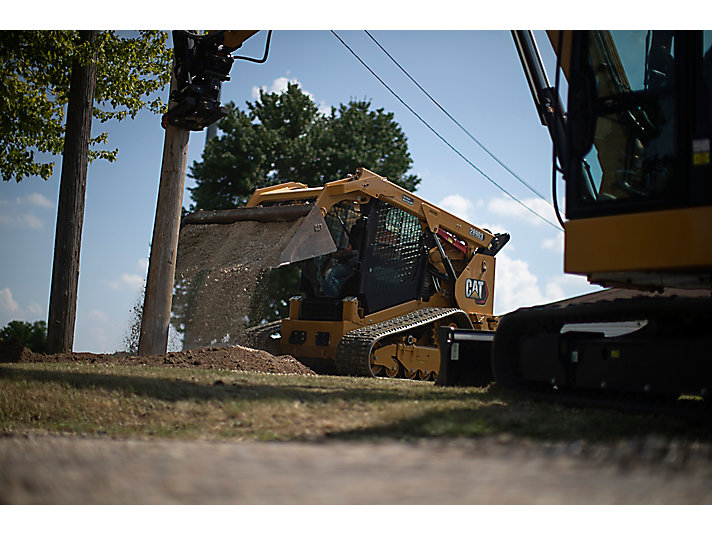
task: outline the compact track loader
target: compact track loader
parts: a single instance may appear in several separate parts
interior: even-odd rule
[[[293,220],[300,227],[281,253],[275,267],[299,262],[301,269],[301,296],[290,298],[288,318],[253,328],[249,331],[254,346],[294,356],[318,371],[364,376],[380,376],[443,381],[437,335],[438,327],[450,325],[480,333],[490,342],[498,320],[492,313],[495,281],[495,255],[509,240],[509,234],[493,234],[451,214],[368,170],[359,168],[354,175],[316,188],[293,182],[257,190],[244,208],[190,214],[184,217],[183,224],[229,224],[237,221],[258,220],[263,222]],[[488,344],[481,354],[481,384],[492,379]]]

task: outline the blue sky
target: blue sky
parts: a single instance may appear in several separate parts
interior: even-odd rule
[[[563,232],[540,220],[507,197],[438,138],[373,77],[329,31],[274,31],[268,63],[235,62],[230,81],[223,85],[223,102],[234,101],[243,109],[245,100],[253,100],[259,89],[281,90],[288,81],[297,82],[323,110],[353,99],[368,99],[374,109],[382,108],[393,113],[406,135],[414,163],[412,171],[423,179],[418,194],[480,226],[512,234],[511,241],[498,256],[494,311],[500,315],[521,306],[538,304],[596,290],[581,277],[563,275]],[[164,134],[158,116],[143,112],[135,120],[109,125],[109,147],[119,147],[117,163],[97,161],[89,166],[74,351],[111,352],[123,349],[132,306],[138,300],[146,271],[155,211]],[[546,130],[539,122],[512,40],[508,31],[373,31],[372,35],[453,116],[504,163],[551,201],[551,144]],[[61,160],[56,159],[55,173],[47,182],[31,177],[20,183],[0,182],[0,327],[12,320],[46,320],[48,305]],[[472,141],[414,86],[361,30],[337,32],[394,91],[432,127],[485,174],[557,226],[551,205],[536,197]],[[267,32],[259,32],[241,48],[238,54],[261,57]],[[201,160],[205,133],[191,133],[188,162]],[[535,32],[553,80],[553,57],[544,33]],[[190,194],[186,189],[184,206],[190,205]],[[194,185],[188,177],[186,187]]]

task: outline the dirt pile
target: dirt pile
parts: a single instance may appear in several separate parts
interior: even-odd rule
[[[168,366],[172,367],[235,370],[281,374],[315,375],[314,372],[289,355],[276,356],[266,352],[240,346],[224,347],[210,347],[159,355],[141,356],[124,353],[107,354],[81,353],[38,354],[16,343],[0,340],[0,363],[38,363],[51,362],[64,363],[68,362],[101,363],[124,365]]]
[[[172,313],[174,322],[184,334],[183,347],[189,349],[206,346],[233,345],[242,339],[242,333],[248,325],[248,310],[258,304],[253,302],[256,287],[266,272],[277,264],[280,253],[290,241],[300,224],[299,220],[294,222],[266,223],[247,221],[230,224],[186,225],[180,232],[176,269],[174,302]]]

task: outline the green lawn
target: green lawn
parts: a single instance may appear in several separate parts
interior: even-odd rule
[[[240,372],[73,363],[69,364],[0,364],[0,432],[58,432],[95,435],[195,439],[263,440],[359,439],[445,437],[477,437],[507,435],[535,441],[582,440],[605,443],[640,436],[654,435],[687,441],[712,442],[711,423],[686,421],[669,415],[640,415],[600,409],[586,409],[533,400],[498,388],[442,388],[430,383],[396,380],[322,376],[275,375]]]

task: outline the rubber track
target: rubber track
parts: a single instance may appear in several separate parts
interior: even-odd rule
[[[469,318],[465,312],[458,308],[424,308],[396,318],[357,329],[350,332],[343,336],[336,347],[335,360],[336,368],[338,373],[344,375],[373,377],[370,362],[371,351],[376,342],[392,335],[404,333],[410,330],[447,317],[460,316],[461,327],[468,323],[471,329]]]
[[[274,349],[275,340],[271,339],[271,335],[280,332],[281,324],[281,320],[277,320],[261,325],[259,325],[246,329],[244,334],[245,342],[253,348],[270,352]]]
[[[281,320],[277,320],[261,325],[259,325],[246,329],[246,333],[250,335],[257,336],[270,335],[279,332],[281,324]]]

